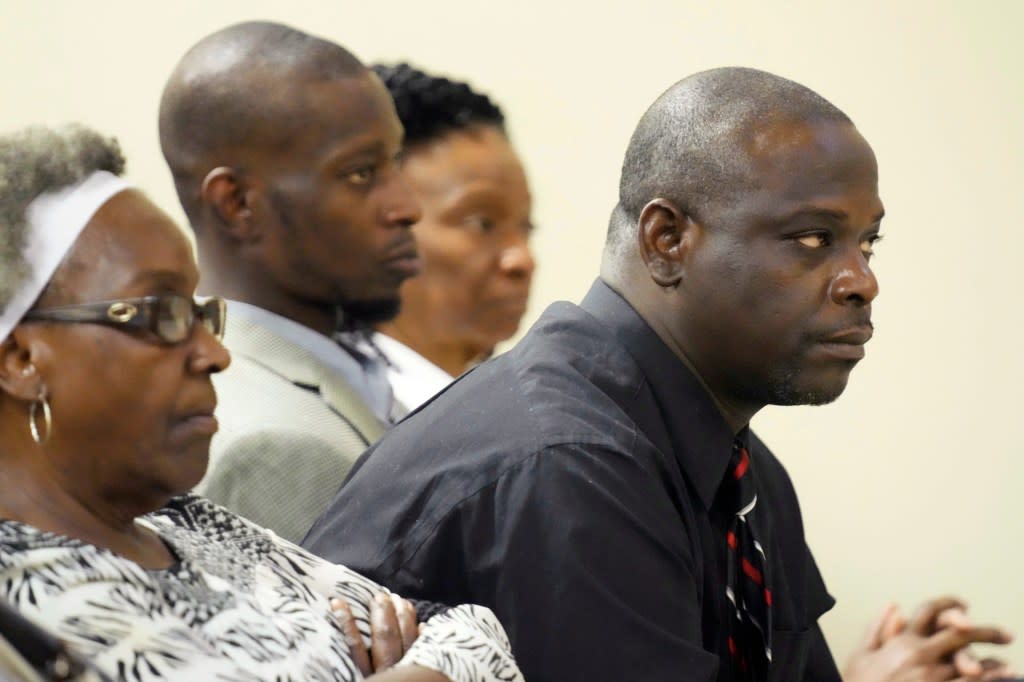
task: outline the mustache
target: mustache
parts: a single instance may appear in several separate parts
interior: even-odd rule
[[[865,315],[859,315],[818,333],[815,335],[825,338],[843,334],[845,332],[854,329],[865,329],[873,332],[875,328],[869,313]]]
[[[809,346],[819,343],[851,343],[860,344],[867,343],[873,336],[875,327],[871,320],[870,311],[851,316],[840,322],[821,329],[816,330],[805,335],[804,342]]]
[[[399,234],[388,243],[384,250],[387,254],[402,255],[418,252],[418,245],[415,238],[410,231]]]

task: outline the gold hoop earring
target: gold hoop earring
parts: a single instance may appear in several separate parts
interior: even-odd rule
[[[37,400],[31,404],[29,412],[29,421],[30,433],[34,441],[42,447],[49,441],[52,431],[52,419],[51,410],[44,390]],[[43,421],[45,428],[45,434],[41,436],[38,429],[36,415],[38,405],[42,405]]]

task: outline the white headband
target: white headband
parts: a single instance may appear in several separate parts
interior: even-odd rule
[[[30,272],[0,316],[0,340],[5,340],[40,295],[90,219],[112,196],[130,187],[122,178],[106,171],[96,171],[79,184],[39,195],[26,208],[26,217],[28,226],[24,257],[30,268]]]

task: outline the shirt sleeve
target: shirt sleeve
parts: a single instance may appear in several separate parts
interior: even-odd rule
[[[687,528],[665,521],[681,518],[656,474],[625,453],[585,445],[562,445],[534,454],[500,477],[497,482],[460,504],[394,575],[394,584],[409,585],[450,582],[453,561],[467,562],[454,571],[471,582],[470,597],[492,606],[507,630],[527,680],[643,680],[647,682],[712,682],[717,675],[718,657],[702,648],[699,565],[691,551]]]
[[[499,681],[504,682],[522,681],[523,677],[512,655],[510,643],[504,629],[490,609],[481,606],[466,604],[456,606],[432,616],[423,623],[419,637],[397,665],[416,665],[440,672],[455,682]],[[325,606],[333,597],[340,597],[346,601],[368,649],[370,645],[369,607],[374,594],[391,591],[342,565],[329,562],[269,532],[279,551],[270,555],[306,575],[308,587],[323,596]]]
[[[805,682],[842,682],[841,676],[819,624],[813,625],[808,653],[807,664],[803,678]]]
[[[70,647],[110,677],[125,680],[176,679],[236,679],[241,668],[238,661],[224,655],[212,637],[185,624],[183,614],[167,608],[155,591],[148,587],[144,568],[87,545],[76,551],[61,547],[29,551],[15,558],[17,562],[0,573],[6,588],[5,596],[29,619],[68,643]],[[354,679],[354,672],[340,679]]]
[[[210,470],[196,490],[205,497],[293,542],[298,542],[330,502],[352,463],[341,455],[336,447],[322,438],[292,430],[270,429],[255,429],[251,432],[221,437],[212,451]]]

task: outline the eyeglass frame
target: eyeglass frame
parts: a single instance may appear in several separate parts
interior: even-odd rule
[[[222,341],[226,322],[226,301],[220,296],[207,297],[201,300],[177,294],[163,294],[148,296],[59,306],[30,311],[21,319],[28,321],[101,324],[123,330],[132,329],[151,332],[166,345],[176,345],[189,340],[198,321],[217,339]],[[160,305],[169,300],[184,300],[190,304],[189,311],[191,319],[183,336],[178,339],[170,339],[160,331]],[[167,310],[173,310],[168,305]]]

